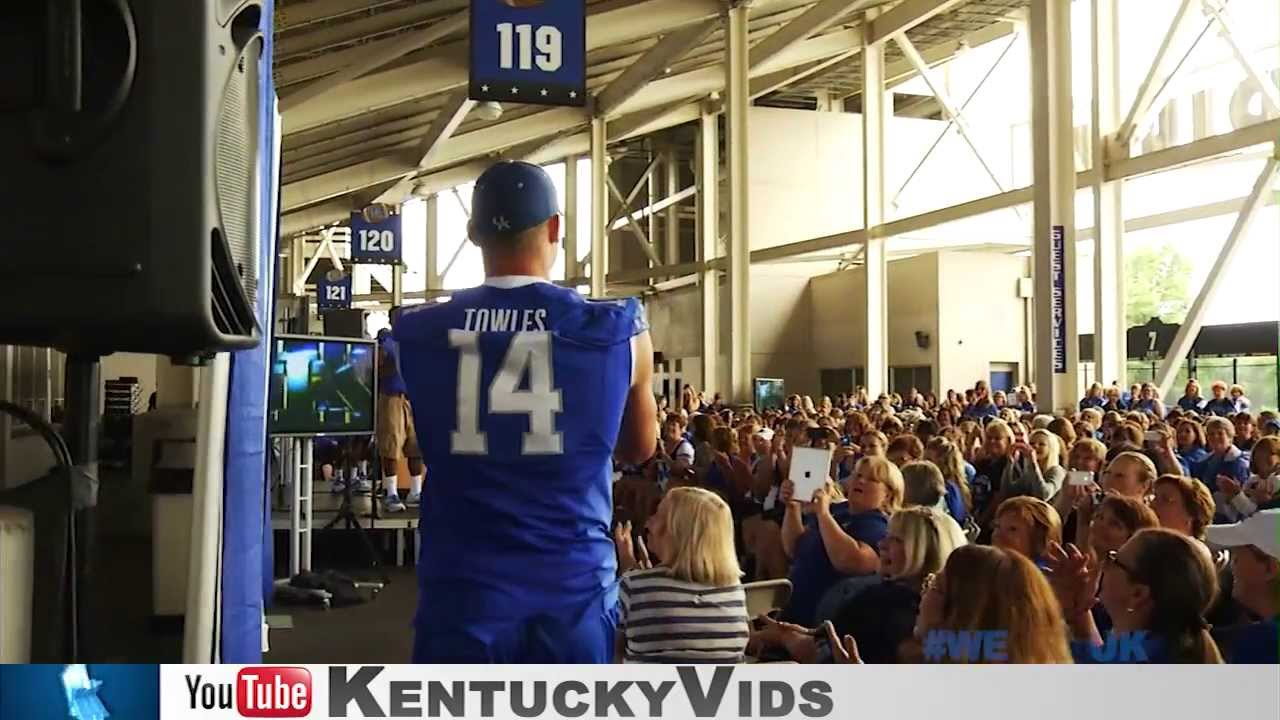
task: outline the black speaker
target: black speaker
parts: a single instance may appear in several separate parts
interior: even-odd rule
[[[259,279],[261,177],[267,160],[259,146],[260,60],[263,49],[261,0],[49,0],[43,3],[0,3],[0,64],[11,77],[0,81],[0,210],[7,226],[0,258],[0,342],[58,347],[68,351],[102,353],[118,350],[184,356],[253,346],[259,339],[254,300]]]

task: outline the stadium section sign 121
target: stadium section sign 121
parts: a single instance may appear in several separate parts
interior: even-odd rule
[[[469,96],[473,100],[584,107],[586,99],[586,29],[584,0],[470,0],[470,63]]]

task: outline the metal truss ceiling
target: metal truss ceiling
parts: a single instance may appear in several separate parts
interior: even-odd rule
[[[411,155],[452,95],[465,84],[466,32],[451,32],[364,75],[290,108],[290,96],[347,68],[354,59],[406,40],[464,12],[468,0],[277,0],[275,77],[284,110],[283,173],[286,215],[306,210],[307,222],[332,222],[316,206],[348,208],[371,200],[395,180],[365,171],[371,162]],[[588,0],[588,86],[597,93],[639,60],[670,32],[720,16],[722,0]],[[858,93],[861,62],[855,50],[861,12],[849,12],[797,43],[767,60],[762,70],[770,73],[752,81],[782,97],[811,97],[820,90],[847,97]],[[724,50],[722,28],[717,28],[672,63],[635,97],[620,103],[621,124],[646,132],[697,118],[680,107],[714,93]],[[581,130],[575,120],[559,124],[546,108],[513,105],[497,120],[485,121],[469,115],[452,133],[466,142],[441,141],[443,163],[428,170],[436,173],[528,143],[546,129],[545,145]],[[942,61],[965,41],[994,39],[1028,0],[974,0],[949,4],[955,6],[908,29],[907,35],[932,64]],[[821,3],[798,0],[756,0],[752,5],[748,39],[752,46]],[[413,74],[418,67],[431,72],[425,94],[394,82],[396,71]],[[921,5],[920,0],[883,1],[849,2],[850,9],[880,6],[891,14],[899,6]],[[891,82],[898,79],[892,69],[907,64],[893,43],[885,47]],[[591,17],[608,19],[591,26]]]

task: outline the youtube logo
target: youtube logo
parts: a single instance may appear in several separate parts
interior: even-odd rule
[[[312,706],[312,676],[308,669],[301,667],[250,667],[239,671],[234,682],[211,682],[198,674],[185,676],[191,710],[236,710],[239,716],[247,718],[299,718],[309,716]]]
[[[309,669],[298,667],[259,667],[242,669],[237,674],[235,691],[237,712],[243,717],[254,718],[296,718],[308,716],[312,705],[312,679]]]

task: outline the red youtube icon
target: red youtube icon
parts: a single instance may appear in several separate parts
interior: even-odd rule
[[[300,667],[257,667],[243,669],[238,672],[236,680],[236,705],[238,713],[243,717],[256,718],[297,718],[309,715],[312,704],[312,678],[308,669]]]

